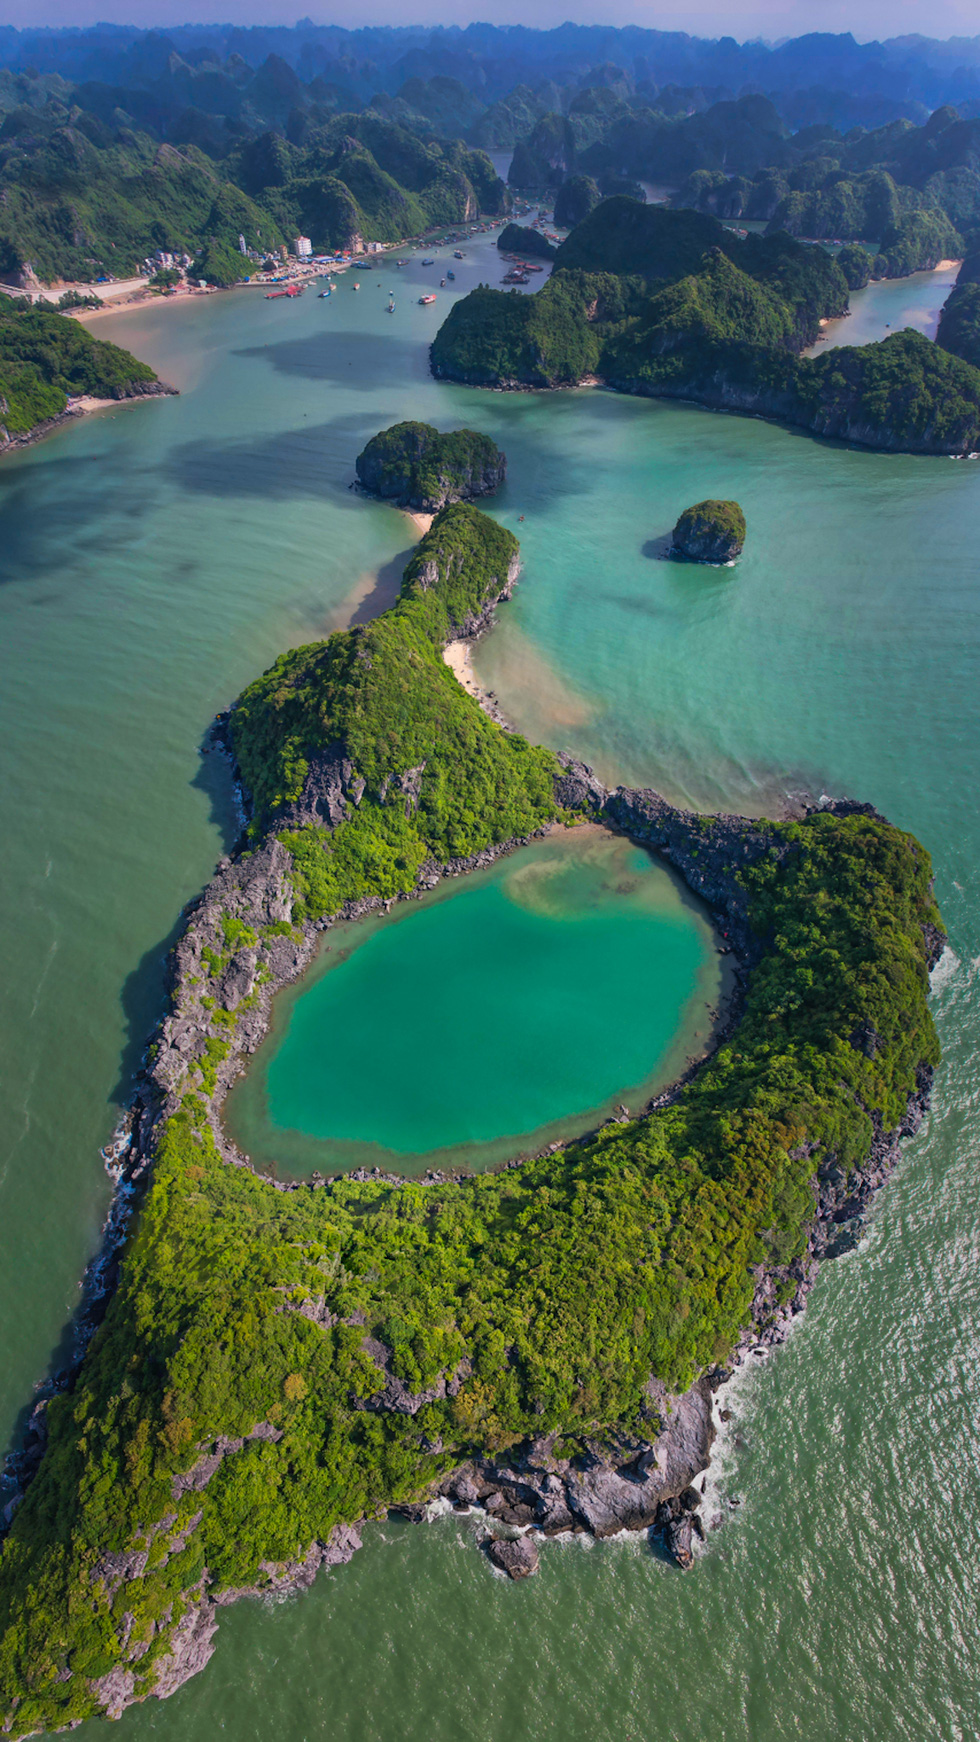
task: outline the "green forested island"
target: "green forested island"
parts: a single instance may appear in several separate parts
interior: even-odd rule
[[[455,1495],[503,1490],[512,1513],[547,1530],[644,1524],[691,1480],[691,1455],[677,1452],[675,1426],[706,1419],[702,1373],[723,1367],[748,1322],[759,1337],[802,1302],[816,1252],[887,1171],[900,1131],[913,1129],[938,1052],[927,1004],[927,970],[942,941],[925,850],[865,807],[844,804],[780,823],[677,812],[652,793],[603,790],[585,770],[496,727],[443,663],[443,645],[483,623],[517,574],[517,541],[474,507],[444,508],[407,565],[399,603],[374,622],[285,654],[245,691],[223,725],[251,804],[249,840],[190,909],[172,961],[173,1009],[156,1034],[135,1103],[128,1180],[141,1197],[109,1308],[72,1385],[34,1411],[47,1448],[12,1522],[0,1559],[0,1705],[5,1733],[17,1739],[172,1691],[207,1662],[219,1607],[238,1594],[296,1588],[355,1551],[360,1523],[456,1483]],[[220,1127],[220,1101],[268,1023],[272,994],[310,963],[323,922],[425,887],[548,825],[589,817],[664,852],[722,921],[745,974],[738,1020],[687,1087],[646,1114],[502,1172],[425,1183],[345,1178],[283,1186],[243,1166]],[[548,1448],[544,1466],[523,1460],[530,1444]]]
[[[741,239],[702,213],[651,208],[621,196],[604,201],[561,244],[548,282],[531,298],[481,287],[454,306],[431,346],[432,371],[441,377],[483,386],[555,387],[597,378],[621,392],[693,400],[708,406],[775,417],[818,433],[898,451],[961,454],[980,448],[980,374],[971,363],[909,329],[872,345],[836,349],[814,359],[799,355],[817,336],[822,322],[844,312],[856,263],[779,234]]]
[[[432,513],[454,502],[471,500],[494,492],[506,477],[506,458],[489,437],[466,428],[442,434],[432,426],[416,422],[403,422],[375,435],[356,459],[357,478],[365,490],[406,507]]]
[[[77,322],[60,313],[32,306],[25,300],[0,296],[0,447],[30,434],[38,426],[64,413],[70,397],[125,398],[170,391],[161,385],[153,369],[121,348],[95,338]]]
[[[738,502],[731,500],[705,499],[683,511],[674,527],[672,535],[673,552],[692,561],[715,564],[732,562],[742,551],[746,534],[745,516]]]

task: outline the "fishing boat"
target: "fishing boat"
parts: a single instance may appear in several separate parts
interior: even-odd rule
[[[465,258],[463,252],[458,249],[454,251],[454,259],[461,260]]]
[[[434,303],[437,299],[435,293],[429,293],[422,296],[418,299],[419,304],[424,306]]]
[[[421,262],[421,266],[431,266],[435,264],[434,258],[423,258]]]
[[[448,269],[446,276],[448,281],[454,282],[456,276],[454,271]]]

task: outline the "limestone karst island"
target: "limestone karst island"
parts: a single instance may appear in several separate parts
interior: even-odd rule
[[[980,903],[977,774],[980,620],[973,603],[980,451],[980,35],[912,0],[891,38],[861,0],[824,35],[798,10],[659,19],[534,15],[284,19],[273,2],[253,19],[0,16],[0,778],[5,799],[0,1111],[4,1453],[0,1481],[0,1731],[13,1740],[122,1723],[132,1737],[538,1742],[542,1736],[842,1742],[970,1735],[979,1696],[980,1515],[968,1481],[980,1402],[975,1099]]]

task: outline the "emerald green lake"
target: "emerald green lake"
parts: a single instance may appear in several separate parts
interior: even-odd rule
[[[509,454],[508,485],[485,506],[522,538],[523,577],[474,662],[516,724],[594,761],[603,774],[719,808],[759,811],[800,787],[867,798],[930,848],[952,947],[935,976],[934,1008],[945,1055],[931,1116],[878,1203],[867,1240],[822,1275],[787,1349],[739,1379],[707,1511],[724,1519],[691,1576],[668,1569],[642,1541],[548,1545],[538,1578],[513,1586],[488,1574],[475,1521],[371,1525],[363,1552],[296,1601],[223,1612],[213,1663],[171,1701],[128,1710],[113,1737],[186,1742],[596,1742],[973,1742],[979,1705],[980,1507],[974,1476],[980,1393],[980,811],[977,800],[980,733],[980,464],[851,450],[758,421],[602,393],[484,395],[431,381],[426,348],[451,299],[418,308],[423,272],[408,268],[394,318],[385,314],[389,284],[286,304],[247,291],[100,319],[96,330],[151,359],[182,395],[99,414],[0,464],[0,951],[0,1418],[6,1439],[57,1350],[111,1190],[98,1156],[164,996],[164,957],[182,905],[200,891],[237,829],[222,764],[198,751],[210,718],[286,646],[309,640],[390,598],[415,535],[404,515],[349,492],[354,457],[369,436],[402,416],[486,430]],[[682,508],[707,496],[737,496],[749,518],[745,553],[735,569],[701,571],[662,561],[662,541]],[[491,249],[472,243],[456,288],[500,277]]]
[[[275,1031],[228,1102],[228,1128],[256,1164],[306,1168],[387,1163],[419,1172],[425,1164],[480,1166],[587,1127],[613,1111],[613,1096],[633,1111],[682,1068],[688,1053],[702,1051],[712,1024],[707,1009],[721,994],[721,969],[706,918],[651,856],[598,828],[557,832],[422,902],[399,905],[392,918],[333,927],[326,937],[317,967],[298,991],[281,998]]]

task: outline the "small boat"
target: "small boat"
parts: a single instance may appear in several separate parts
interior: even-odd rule
[[[456,276],[454,271],[448,269],[446,276],[448,281],[454,282]]]
[[[435,264],[434,258],[423,258],[421,262],[421,266],[431,266]]]
[[[322,299],[329,298],[332,293],[332,288],[328,285],[325,289],[318,294],[318,299]]]
[[[395,312],[395,305],[394,298],[390,296],[387,312],[391,313]]]
[[[360,283],[356,281],[353,284],[353,289],[358,292],[360,288]]]
[[[434,303],[437,299],[435,293],[429,293],[422,296],[418,299],[419,304],[424,306]]]
[[[464,255],[462,251],[458,250],[454,250],[454,258],[458,260],[464,259]]]
[[[445,277],[440,280],[440,286],[445,288],[447,281]]]
[[[290,285],[277,289],[266,293],[266,300],[284,297],[293,298],[301,296],[303,287],[298,285]]]

